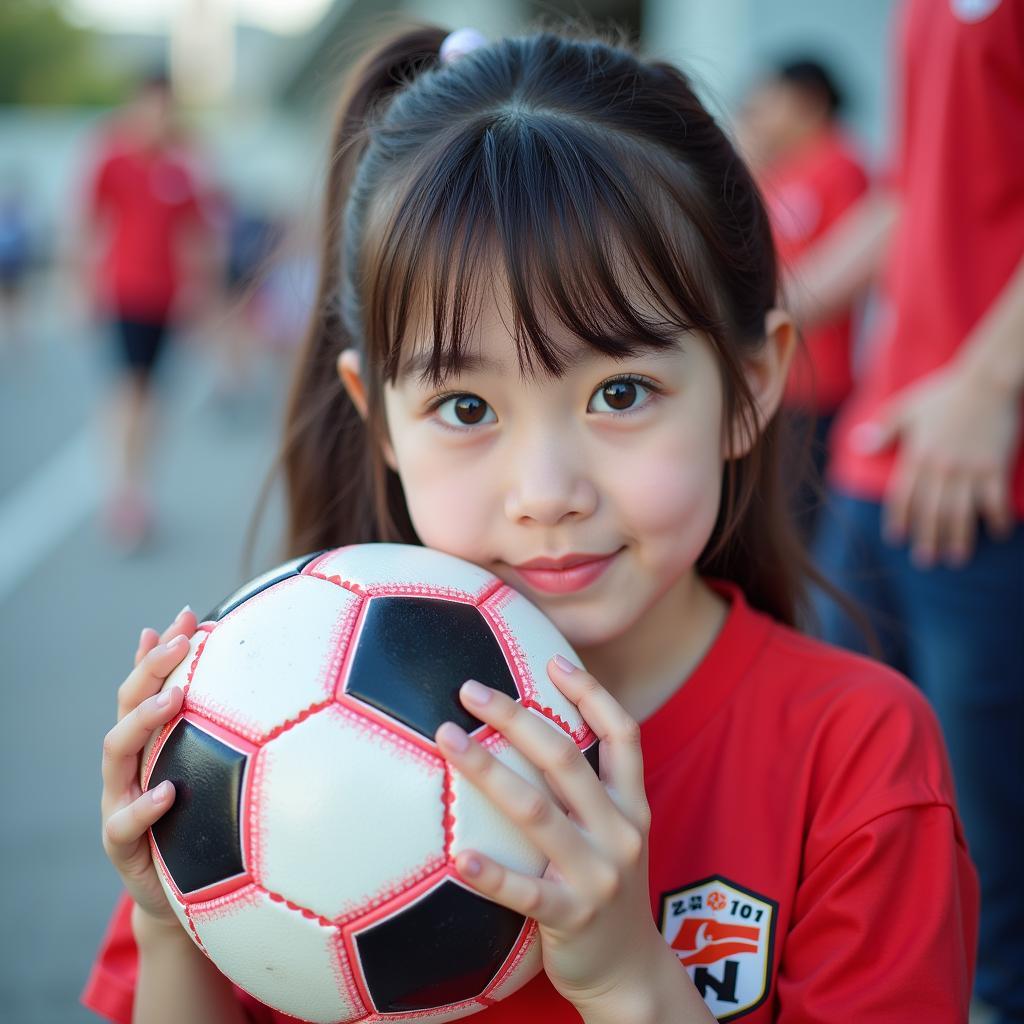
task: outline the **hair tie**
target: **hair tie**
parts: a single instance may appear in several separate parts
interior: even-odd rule
[[[484,35],[476,29],[469,27],[453,30],[442,42],[439,52],[441,64],[447,64],[477,48],[487,45],[488,41]]]

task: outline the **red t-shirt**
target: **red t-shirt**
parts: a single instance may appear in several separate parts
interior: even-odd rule
[[[900,43],[901,103],[891,179],[900,197],[902,212],[889,250],[881,292],[880,327],[868,353],[864,373],[833,434],[834,453],[830,476],[842,490],[872,500],[881,500],[896,456],[893,450],[871,456],[856,451],[849,442],[852,429],[871,418],[888,397],[951,361],[964,341],[1005,286],[1024,255],[1024,0],[989,0],[985,3],[956,0],[909,0]],[[1017,515],[1024,519],[1024,445],[1018,445],[1011,490]]]
[[[902,676],[876,662],[814,641],[751,609],[733,584],[712,584],[731,601],[730,614],[708,653],[677,692],[641,725],[646,788],[653,819],[650,841],[650,896],[654,920],[720,1020],[742,1015],[749,1024],[869,1021],[873,1024],[962,1024],[966,1019],[973,977],[979,892],[954,803],[953,786],[941,735],[929,704]],[[121,900],[83,995],[83,1003],[114,1021],[129,1023],[138,958],[130,927],[130,903]],[[476,1015],[490,1024],[578,1024],[581,1018],[542,973],[518,992]],[[291,1019],[238,992],[256,1024],[278,1024]]]
[[[867,176],[852,147],[837,130],[825,132],[765,172],[759,183],[767,205],[780,264],[791,269],[811,245],[821,238],[867,190]],[[790,407],[824,413],[835,411],[852,389],[851,350],[851,314],[847,311],[803,336],[804,345],[798,350],[787,383],[785,402]]]
[[[89,201],[93,214],[105,222],[107,234],[97,282],[101,304],[114,315],[150,322],[162,322],[168,318],[181,282],[182,274],[180,247],[184,230],[206,223],[196,174],[185,152],[174,150],[145,150],[129,143],[121,133],[113,132],[104,141],[90,189]]]

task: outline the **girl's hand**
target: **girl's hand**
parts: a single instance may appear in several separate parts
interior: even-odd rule
[[[196,632],[196,616],[187,605],[161,636],[152,628],[143,628],[135,656],[135,666],[118,690],[117,724],[104,736],[102,766],[103,790],[101,802],[103,847],[136,905],[136,913],[143,913],[147,923],[180,926],[159,882],[145,832],[174,802],[174,786],[168,781],[143,795],[140,783],[140,754],[151,735],[179,713],[184,693],[178,686],[164,693],[160,692],[169,674],[189,651],[188,639]]]
[[[601,778],[597,777],[572,739],[502,693],[470,680],[460,689],[460,699],[473,715],[497,729],[544,774],[568,815],[554,801],[506,767],[451,721],[440,726],[435,737],[444,756],[497,806],[550,860],[542,878],[522,876],[476,851],[460,851],[455,864],[465,882],[487,897],[538,922],[545,970],[556,989],[579,1008],[598,1003],[611,993],[635,990],[652,963],[660,963],[667,948],[652,919],[648,882],[648,840],[650,812],[645,793],[638,725],[591,675],[559,658],[548,663],[549,675],[566,697],[576,705],[600,741]]]
[[[1013,527],[1010,493],[1011,462],[1021,434],[1020,400],[1008,390],[1002,395],[980,385],[956,363],[933,373],[894,397],[875,422],[859,425],[852,440],[865,452],[878,452],[899,440],[897,459],[884,500],[884,529],[887,540],[898,544],[909,538],[915,563],[925,569],[941,557],[954,566],[965,565],[973,553],[979,516],[986,521],[992,537],[1006,537]]]

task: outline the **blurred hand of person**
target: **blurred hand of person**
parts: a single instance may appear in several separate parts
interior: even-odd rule
[[[166,679],[191,649],[188,640],[196,632],[196,615],[186,606],[161,635],[149,627],[142,630],[132,670],[118,690],[117,723],[104,738],[102,764],[103,791],[101,801],[103,846],[135,904],[133,923],[138,927],[140,913],[147,926],[167,926],[180,931],[180,925],[164,893],[153,864],[146,830],[172,806],[175,794],[173,784],[167,781],[143,794],[140,783],[140,755],[151,736],[179,713],[184,695],[180,687],[163,690]]]
[[[851,440],[869,454],[898,443],[896,462],[884,499],[883,528],[887,541],[895,544],[910,540],[914,562],[924,569],[941,558],[954,567],[968,562],[974,550],[979,518],[985,521],[992,536],[1004,540],[1014,527],[1009,486],[1012,462],[1019,440],[1021,421],[1020,399],[1013,388],[992,388],[956,362],[928,375],[892,398],[874,420],[858,426]]]

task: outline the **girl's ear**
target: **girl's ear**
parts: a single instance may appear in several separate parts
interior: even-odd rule
[[[337,370],[340,380],[362,419],[366,422],[368,413],[367,390],[362,376],[360,354],[354,349],[344,349],[337,359]],[[382,445],[382,452],[388,465],[393,471],[397,472],[397,462],[390,440],[385,439]]]
[[[772,308],[765,316],[765,342],[754,356],[744,356],[742,362],[747,384],[755,401],[757,412],[757,419],[753,433],[749,422],[741,419],[733,423],[724,453],[726,459],[737,459],[746,455],[778,409],[783,396],[790,366],[797,345],[797,331],[792,319],[785,311]]]

